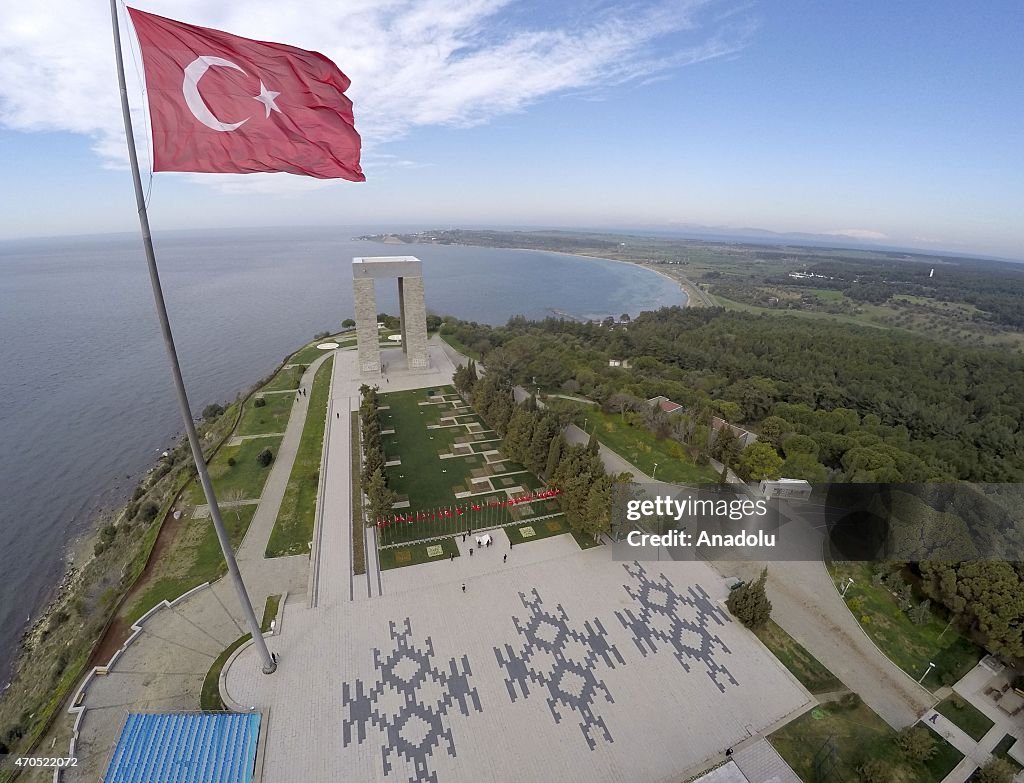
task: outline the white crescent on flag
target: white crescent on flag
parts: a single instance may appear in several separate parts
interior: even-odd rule
[[[184,68],[184,78],[182,88],[183,95],[187,106],[198,121],[213,130],[222,132],[233,131],[249,120],[247,118],[235,123],[225,123],[219,120],[208,107],[199,92],[197,84],[211,66],[217,66],[231,68],[244,74],[245,72],[240,66],[228,60],[216,56],[204,55],[197,58]]]

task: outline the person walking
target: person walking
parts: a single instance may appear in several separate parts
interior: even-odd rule
[[[450,556],[450,561],[453,562],[454,562],[454,554],[453,552]]]
[[[469,550],[469,553],[472,558],[473,555],[473,550],[472,546]]]
[[[461,588],[462,592],[465,593],[466,591],[466,584],[464,583],[462,583]]]
[[[503,563],[507,563],[507,553],[503,555]]]

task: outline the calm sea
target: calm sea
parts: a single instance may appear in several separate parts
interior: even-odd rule
[[[69,545],[86,530],[98,509],[119,505],[158,455],[181,432],[138,236],[131,234],[81,238],[0,242],[0,575],[0,683],[4,682],[27,616],[36,612],[59,578]],[[539,252],[427,245],[408,246],[352,241],[363,230],[349,228],[167,233],[155,239],[167,303],[194,412],[210,402],[231,399],[317,332],[335,329],[352,313],[350,262],[353,256],[411,254],[423,259],[428,310],[497,325],[518,314],[540,319],[556,311],[586,318],[637,312],[685,302],[685,296],[668,279],[631,265]],[[379,310],[397,312],[396,286],[378,286]]]

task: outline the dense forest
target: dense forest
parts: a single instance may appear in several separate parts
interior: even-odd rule
[[[661,394],[683,405],[695,420],[709,412],[756,431],[788,460],[800,453],[810,478],[862,481],[931,481],[954,480],[1009,482],[1024,479],[1024,360],[1013,355],[934,342],[912,335],[826,322],[708,310],[666,308],[613,327],[551,319],[533,323],[517,317],[500,329],[449,319],[441,330],[491,363],[503,365],[519,382],[535,379],[544,389],[578,391],[605,405],[615,394],[643,400]],[[630,369],[609,367],[609,359],[630,359]]]
[[[852,482],[941,482],[912,516],[925,519],[935,540],[921,541],[917,528],[897,531],[913,549],[938,560],[904,563],[916,576],[918,596],[941,603],[960,627],[994,651],[1009,656],[1024,656],[1024,564],[997,559],[1021,548],[1020,510],[1024,499],[1019,483],[1024,477],[1024,359],[1000,352],[949,345],[908,334],[836,323],[704,309],[670,308],[643,314],[627,324],[587,324],[551,319],[533,323],[517,317],[499,329],[448,318],[441,331],[450,341],[484,358],[488,372],[568,396],[583,394],[630,421],[735,467],[743,478],[783,475],[817,481]],[[743,449],[726,431],[709,441],[709,417],[717,416],[758,433],[759,440]],[[681,404],[685,410],[669,418],[644,401],[660,394]],[[1005,482],[956,487],[958,481]],[[609,360],[627,360],[629,368],[609,366]],[[900,568],[899,561],[881,568]]]
[[[769,278],[766,282],[784,285],[839,290],[854,301],[883,303],[895,296],[906,295],[972,305],[980,311],[977,317],[1017,329],[1024,329],[1024,268],[1019,264],[990,261],[965,262],[962,258],[934,266],[918,261],[895,262],[844,258],[817,262],[808,266],[806,272],[815,276],[797,279],[786,276]]]

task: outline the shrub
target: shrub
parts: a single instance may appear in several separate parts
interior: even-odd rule
[[[851,692],[844,695],[840,700],[840,706],[850,710],[858,708],[862,704],[862,700],[859,694]]]
[[[349,318],[342,321],[342,328],[350,328],[355,327],[356,323],[353,319]]]
[[[273,452],[269,448],[265,448],[259,452],[256,458],[257,461],[261,466],[266,467],[270,465],[274,458]]]
[[[977,783],[1012,783],[1016,771],[1014,767],[1004,759],[1000,758],[994,758],[981,767],[977,774],[976,779]]]
[[[94,556],[100,556],[106,549],[106,545],[102,541],[94,543]]]
[[[227,458],[227,463],[229,467],[234,467],[237,462],[234,456]]]
[[[934,735],[926,728],[916,726],[903,728],[896,737],[896,743],[903,755],[911,761],[926,761],[934,756],[937,750]]]
[[[157,516],[159,512],[159,508],[154,502],[148,502],[142,506],[139,513],[140,518],[145,522],[152,522]]]
[[[257,408],[266,406],[266,401],[264,397],[255,397],[253,405],[256,409]]]
[[[101,529],[101,535],[104,539],[108,541],[112,539],[116,536],[117,532],[117,528],[112,524],[108,524]]]
[[[202,414],[202,418],[206,420],[211,420],[216,418],[223,414],[225,409],[220,405],[216,403],[212,403],[203,408]]]
[[[878,759],[870,759],[861,764],[858,769],[862,783],[892,783],[894,776],[894,771],[890,764]]]

